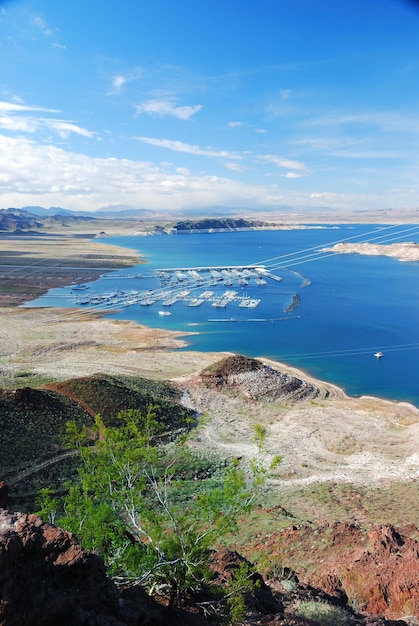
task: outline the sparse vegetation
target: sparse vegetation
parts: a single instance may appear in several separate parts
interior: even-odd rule
[[[301,602],[295,610],[295,614],[314,621],[321,626],[348,626],[353,623],[353,618],[351,613],[347,610],[341,607],[332,605],[324,602],[311,601]]]

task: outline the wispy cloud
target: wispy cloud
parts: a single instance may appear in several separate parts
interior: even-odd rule
[[[59,29],[51,27],[42,16],[38,15],[33,17],[32,21],[37,31],[41,33],[44,38],[51,40],[52,46],[58,48],[65,49],[65,46],[58,42],[58,37]]]
[[[366,111],[368,112],[332,114],[327,116],[319,116],[304,120],[304,127],[324,126],[329,128],[334,127],[344,128],[348,127],[354,132],[362,130],[364,133],[366,127],[373,129],[378,129],[384,132],[411,133],[419,133],[419,117],[390,111]]]
[[[281,168],[283,168],[300,171],[307,171],[307,168],[305,164],[301,162],[285,158],[276,155],[270,154],[265,155],[259,155],[255,158],[260,161],[271,163]]]
[[[60,111],[56,109],[44,108],[44,107],[29,105],[25,105],[14,102],[0,101],[0,111],[11,112],[25,112],[30,111],[37,112],[59,113]]]
[[[289,89],[283,89],[285,90],[281,90],[279,96],[281,101],[283,101],[288,100],[291,94],[291,90]]]
[[[37,113],[59,113],[60,111],[37,106],[24,105],[19,103],[2,101],[0,104],[0,118],[0,128],[10,131],[29,133],[34,133],[45,128],[55,131],[62,139],[67,138],[72,134],[74,134],[88,138],[96,136],[93,132],[81,127],[72,121],[58,119],[37,115]]]
[[[218,158],[241,159],[244,157],[237,153],[224,150],[217,150],[209,147],[205,148],[192,144],[188,144],[180,141],[140,136],[141,137],[134,137],[134,139],[153,146],[166,148],[178,152],[182,152],[195,155]]]
[[[61,138],[67,138],[73,133],[84,137],[91,138],[95,137],[95,133],[79,126],[71,122],[63,120],[43,119],[39,121],[41,123],[57,132]]]
[[[158,117],[163,117],[170,116],[182,120],[188,120],[194,115],[202,109],[202,105],[178,106],[174,101],[168,100],[151,99],[135,106],[136,113],[137,115],[146,114]]]
[[[322,153],[334,157],[362,160],[363,159],[397,159],[404,156],[405,152],[399,139],[395,146],[389,137],[387,140],[381,133],[378,137],[373,133],[364,132],[362,135],[350,135],[343,133],[338,133],[334,135],[318,136],[307,136],[302,139],[292,141],[294,146],[298,146],[304,150],[318,154]],[[411,141],[407,137],[407,149],[410,150],[411,146]]]
[[[135,68],[131,71],[123,74],[121,73],[113,76],[111,80],[111,89],[106,94],[110,96],[119,95],[122,91],[123,87],[128,83],[136,81],[140,79],[143,73],[142,69],[139,68]]]
[[[235,172],[241,172],[246,170],[247,168],[243,165],[236,162],[227,162],[223,165],[228,169]]]
[[[38,15],[33,18],[33,22],[34,24],[41,33],[46,37],[51,37],[55,35],[56,31],[56,29],[51,28],[47,23],[41,16]]]

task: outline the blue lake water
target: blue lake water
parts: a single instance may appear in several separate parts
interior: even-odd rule
[[[133,320],[145,325],[197,333],[187,337],[188,349],[204,351],[230,351],[253,356],[264,356],[296,366],[316,377],[340,385],[349,395],[370,395],[411,402],[419,407],[419,262],[402,262],[385,256],[339,255],[320,252],[321,247],[345,240],[356,242],[374,240],[378,243],[413,241],[419,232],[419,226],[386,227],[366,225],[345,226],[283,231],[258,231],[108,238],[104,242],[138,250],[148,263],[108,274],[90,285],[85,292],[74,291],[70,287],[53,290],[28,306],[90,307],[75,303],[84,296],[120,290],[158,293],[162,291],[188,289],[194,298],[206,290],[213,290],[217,296],[228,290],[236,290],[239,296],[261,300],[257,308],[241,308],[238,301],[230,302],[226,308],[219,309],[206,302],[197,307],[189,307],[186,301],[180,301],[165,309],[172,315],[158,315],[162,310],[161,301],[146,307],[136,303],[108,315],[112,318]],[[205,283],[197,286],[191,278],[174,286],[162,285],[157,271],[169,268],[221,267],[262,264],[273,274],[282,278],[281,282],[266,278],[266,285],[258,285],[252,276],[245,286],[234,280],[232,287],[222,284],[210,285],[210,272],[204,273]],[[380,361],[373,356],[377,350],[385,355]],[[287,311],[293,302],[299,306]]]

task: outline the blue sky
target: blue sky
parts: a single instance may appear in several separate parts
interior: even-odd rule
[[[252,209],[278,210],[284,206],[316,210],[321,206],[343,211],[419,207],[419,5],[407,0],[117,0],[0,0],[0,208],[42,205],[89,211],[113,204],[168,211],[217,206]]]

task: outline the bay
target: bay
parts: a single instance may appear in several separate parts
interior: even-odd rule
[[[239,300],[229,303],[225,309],[215,309],[208,300],[196,307],[190,307],[185,299],[164,309],[169,315],[161,315],[161,300],[149,306],[134,304],[106,314],[115,319],[129,319],[148,326],[194,332],[186,337],[188,349],[204,351],[229,351],[250,356],[263,356],[295,366],[318,378],[337,384],[351,396],[369,395],[412,403],[419,407],[419,262],[401,262],[390,257],[353,254],[338,255],[321,252],[322,248],[341,241],[389,243],[414,240],[419,228],[414,226],[340,225],[319,225],[315,228],[293,230],[228,232],[106,238],[107,243],[137,249],[147,263],[106,275],[89,285],[88,295],[120,291],[151,292],[190,290],[189,299],[211,289],[217,297],[227,290],[235,290],[240,298],[261,299],[255,309],[239,307]],[[248,266],[261,265],[282,281],[266,278],[266,285],[257,285],[254,276],[249,278],[247,285],[238,285],[236,276],[231,287],[221,283],[212,286],[210,272],[202,272],[203,284],[197,285],[186,271],[187,279],[173,285],[161,283],[159,271],[176,268]],[[54,290],[27,306],[80,306],[80,293],[68,287]],[[375,351],[383,351],[384,357],[380,359],[374,357]]]

